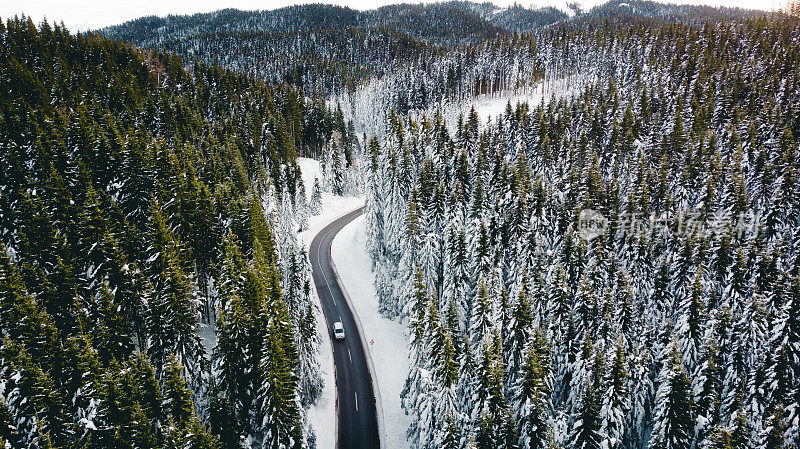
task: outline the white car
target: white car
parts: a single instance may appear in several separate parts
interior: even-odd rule
[[[334,335],[337,340],[343,340],[345,337],[345,333],[343,325],[343,323],[339,321],[338,321],[333,324],[333,331]]]

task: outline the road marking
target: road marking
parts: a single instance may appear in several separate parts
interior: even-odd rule
[[[320,257],[321,255],[322,242],[336,227],[332,227],[332,228],[322,236],[319,240],[317,248],[317,259],[319,263],[321,259]],[[325,284],[328,289],[329,293],[331,292],[330,283],[328,279],[324,269],[322,269],[322,264],[320,263],[321,272],[325,281]],[[330,294],[331,298],[333,298],[333,294]]]
[[[326,271],[324,270],[321,262],[322,248],[322,242],[336,229],[334,227],[320,237],[316,252],[317,256],[317,262],[325,282],[325,286],[334,305],[338,306],[335,298],[332,292],[331,283],[327,277]],[[357,392],[354,392],[355,406],[355,411],[359,412],[358,401],[358,397]],[[337,378],[337,398],[336,396],[337,409],[339,404],[338,385],[338,375]],[[348,356],[352,365],[352,357],[350,349],[348,347]],[[334,282],[336,282],[338,288],[338,277],[334,271]],[[342,322],[341,316],[339,316],[339,321]],[[356,212],[353,211],[349,213]],[[313,253],[313,246],[312,251]]]
[[[322,241],[326,239],[328,235],[334,231],[336,227],[334,226],[325,233],[319,240],[317,248],[317,260],[318,260],[324,280],[330,294],[330,296],[336,306],[336,302],[334,296],[331,291],[330,284],[324,269],[322,269],[321,258],[320,258],[322,245]],[[345,215],[352,213],[356,211],[353,211]]]
[[[329,282],[325,273],[325,271],[322,267],[320,256],[321,254],[321,246],[322,242],[325,238],[329,232],[326,232],[320,239],[318,243],[317,258],[320,263],[320,270],[322,273],[325,283],[328,288],[329,293],[330,289]],[[330,296],[333,297],[332,293]]]

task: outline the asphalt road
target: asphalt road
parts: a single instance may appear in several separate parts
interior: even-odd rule
[[[375,402],[371,378],[358,330],[355,324],[352,312],[349,308],[331,267],[331,243],[336,234],[348,223],[362,214],[363,208],[359,208],[333,222],[319,232],[313,239],[310,250],[310,258],[314,282],[321,302],[333,346],[338,407],[338,449],[376,449],[380,448]],[[335,321],[343,322],[346,338],[341,341],[334,339],[332,328]]]

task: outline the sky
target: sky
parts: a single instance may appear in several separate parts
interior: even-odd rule
[[[24,13],[38,23],[45,17],[51,22],[62,22],[72,31],[83,31],[117,24],[140,17],[149,15],[188,14],[213,11],[225,8],[235,8],[245,10],[273,9],[301,3],[330,3],[363,10],[396,3],[419,3],[419,0],[178,0],[1,0],[0,5],[0,15],[3,19]],[[673,0],[667,2],[674,3],[701,4],[769,10],[780,7],[788,0]],[[564,8],[567,0],[517,0],[516,2],[524,6],[554,6]],[[586,9],[608,0],[576,0]],[[515,0],[493,0],[497,6],[510,6]],[[431,3],[431,0],[422,0],[423,3]]]

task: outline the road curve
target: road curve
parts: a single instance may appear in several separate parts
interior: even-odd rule
[[[312,268],[312,274],[332,342],[336,377],[338,424],[338,449],[376,449],[380,447],[374,392],[365,354],[354,318],[335,276],[331,263],[331,244],[338,231],[364,212],[362,207],[336,220],[318,232],[312,241],[309,256]],[[335,340],[332,331],[333,323],[340,320],[345,327],[346,338],[342,341]]]

